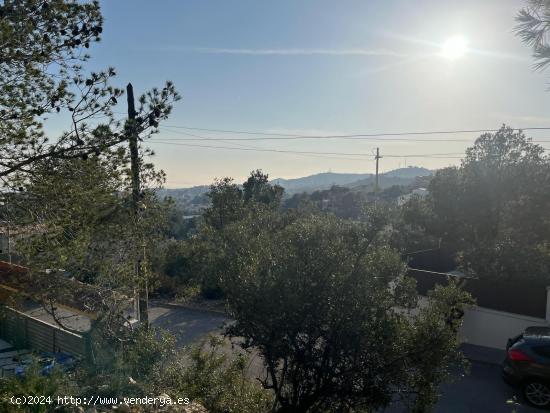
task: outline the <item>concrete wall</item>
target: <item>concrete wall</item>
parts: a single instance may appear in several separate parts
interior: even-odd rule
[[[465,311],[463,323],[460,334],[464,342],[471,344],[501,349],[505,349],[507,339],[515,336],[524,331],[526,327],[533,326],[547,326],[548,322],[545,319],[526,316],[479,307],[476,306]]]
[[[490,309],[478,306],[474,306],[465,310],[463,322],[459,334],[463,342],[470,344],[505,350],[508,339],[516,336],[524,331],[526,327],[533,326],[546,326],[550,325],[548,321],[544,319]],[[419,297],[419,307],[427,306],[428,302],[427,297]],[[411,315],[417,315],[418,309],[411,311]]]

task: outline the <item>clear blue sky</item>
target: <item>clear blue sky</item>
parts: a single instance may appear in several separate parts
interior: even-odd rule
[[[550,94],[547,90],[549,73],[533,72],[529,49],[513,35],[514,17],[523,2],[507,0],[362,1],[290,0],[267,1],[249,0],[220,1],[202,0],[124,1],[101,1],[105,22],[103,41],[91,48],[91,68],[116,67],[121,87],[131,80],[137,93],[162,84],[168,79],[174,81],[183,98],[176,106],[172,118],[164,124],[205,128],[284,132],[302,134],[331,134],[486,128],[498,128],[503,122],[515,127],[550,126]],[[157,153],[154,162],[168,173],[168,188],[210,183],[215,177],[232,176],[241,182],[251,169],[261,168],[273,177],[295,177],[331,170],[337,172],[373,172],[374,162],[265,152],[222,150],[150,143]],[[438,153],[462,153],[468,144],[463,142],[309,141],[279,141],[237,142],[241,145],[289,150],[370,154],[377,145],[383,154],[402,155]],[[381,170],[387,170],[406,165],[419,165],[432,168],[458,163],[458,159],[388,158],[381,160]],[[467,42],[468,49],[462,57],[452,60],[441,56],[441,44],[458,35]],[[186,138],[164,129],[154,140]],[[211,138],[223,136],[219,133],[187,131]],[[238,147],[235,143],[207,142],[211,145]],[[452,138],[474,140],[475,135],[463,134]],[[533,138],[550,138],[550,133],[539,132]]]

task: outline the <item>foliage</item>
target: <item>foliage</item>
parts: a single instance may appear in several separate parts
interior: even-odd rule
[[[252,202],[267,205],[272,208],[279,208],[284,190],[281,186],[269,184],[268,175],[263,173],[261,170],[252,171],[246,182],[243,183],[243,200],[246,204]]]
[[[151,395],[153,389],[151,383],[153,369],[170,359],[176,354],[175,341],[174,337],[164,330],[151,327],[139,327],[132,329],[128,325],[108,334],[105,330],[110,330],[113,324],[108,320],[103,319],[104,326],[98,326],[92,331],[93,361],[83,364],[78,372],[76,379],[84,394],[95,394],[114,397]]]
[[[203,214],[205,224],[217,230],[221,229],[230,224],[243,218],[246,214],[246,212],[256,207],[260,208],[265,207],[276,209],[280,206],[283,192],[283,188],[277,185],[273,186],[269,183],[267,174],[263,174],[261,170],[257,170],[251,172],[246,182],[243,183],[242,188],[235,184],[232,178],[227,177],[216,181],[210,188],[210,192],[207,194],[211,201],[211,205]]]
[[[212,337],[200,344],[177,350],[173,336],[164,331],[150,328],[128,332],[124,338],[115,346],[110,363],[104,363],[102,369],[82,372],[78,379],[84,394],[101,394],[107,396],[137,396],[167,394],[175,398],[180,397],[200,402],[212,413],[234,412],[253,413],[267,412],[271,402],[271,393],[264,390],[245,376],[249,361],[244,355],[238,356],[228,355],[220,338]]]
[[[50,158],[84,158],[120,144],[126,140],[127,127],[114,119],[112,111],[123,91],[110,85],[110,81],[116,74],[113,68],[97,72],[86,73],[82,64],[90,58],[85,52],[92,43],[99,41],[104,26],[98,2],[83,2],[72,0],[8,0],[0,4],[0,123],[0,176],[9,180],[14,173],[25,174],[32,172],[34,163]],[[159,121],[167,118],[171,110],[171,103],[180,99],[172,83],[168,81],[162,90],[152,89],[140,98],[140,104],[134,127],[144,135],[155,132]],[[43,129],[44,123],[52,115],[67,120],[69,128],[54,140],[46,136]],[[11,188],[17,188],[16,184],[10,183]]]
[[[243,189],[233,182],[232,178],[225,178],[214,183],[208,195],[211,201],[211,206],[204,211],[203,221],[198,234],[192,241],[192,267],[198,278],[203,296],[207,298],[219,298],[223,296],[224,292],[220,285],[220,271],[224,271],[219,265],[223,260],[227,245],[225,241],[225,231],[232,224],[240,222],[251,216],[259,216],[263,215],[272,216],[276,215],[281,202],[282,188],[276,185],[272,186],[268,181],[268,176],[257,170],[252,172],[246,182],[242,185]]]
[[[170,391],[176,397],[188,397],[192,400],[198,400],[205,406],[210,413],[236,412],[243,413],[260,413],[269,411],[272,404],[272,394],[246,377],[246,373],[250,360],[246,356],[242,355],[231,358],[223,348],[223,341],[212,336],[210,339],[184,353],[180,353],[178,357],[165,366],[164,370],[156,372],[160,384],[159,390]]]
[[[143,188],[137,225],[131,225],[134,215],[129,207],[130,193],[125,167],[126,163],[125,152],[121,152],[118,157],[101,155],[85,159],[48,159],[37,163],[37,167],[24,192],[18,199],[17,207],[24,211],[30,225],[26,235],[17,240],[16,249],[25,256],[34,284],[41,286],[28,292],[35,301],[43,304],[45,308],[62,327],[70,330],[61,313],[57,311],[57,303],[64,303],[86,311],[95,312],[98,317],[88,335],[90,339],[90,361],[94,369],[101,369],[106,365],[115,365],[121,358],[106,350],[115,351],[123,340],[127,340],[128,325],[125,315],[130,306],[135,286],[143,285],[150,272],[150,263],[146,261],[140,263],[144,273],[144,279],[135,279],[135,264],[143,248],[154,253],[165,232],[166,210],[169,206],[158,200],[153,191],[147,188],[148,180]],[[148,171],[148,177],[158,176],[152,171]]]
[[[232,179],[227,177],[221,180],[216,180],[214,184],[210,187],[209,197],[212,205],[204,212],[203,216],[205,224],[215,229],[221,229],[228,224],[241,218],[243,210],[242,190],[234,183]]]
[[[418,202],[408,216],[409,222],[425,229],[428,234],[440,239],[443,246],[457,252],[463,269],[480,277],[505,278],[519,280],[527,277],[546,281],[550,267],[550,255],[548,250],[550,222],[543,212],[550,208],[550,161],[543,148],[530,142],[524,134],[503,126],[499,131],[493,134],[483,134],[468,150],[460,168],[448,168],[438,171],[429,186],[430,195],[424,203]]]
[[[546,68],[550,62],[550,45],[548,41],[548,34],[550,27],[550,5],[547,1],[541,0],[526,0],[527,6],[520,10],[516,18],[517,24],[515,28],[516,34],[527,44],[533,49],[533,57],[536,59],[535,68],[540,69]]]
[[[234,357],[228,356],[222,346],[222,340],[213,337],[207,342],[188,348],[176,349],[173,337],[166,332],[152,328],[130,330],[118,335],[116,341],[101,343],[109,350],[101,352],[104,357],[103,363],[92,365],[80,364],[74,372],[68,373],[55,369],[48,375],[41,374],[41,366],[37,363],[31,364],[22,378],[17,377],[0,379],[0,412],[20,411],[31,412],[40,412],[49,411],[50,406],[46,405],[22,406],[18,407],[9,403],[10,396],[51,396],[55,403],[57,396],[88,397],[92,394],[102,397],[132,397],[157,396],[161,394],[168,394],[173,398],[181,397],[200,402],[212,413],[232,412],[257,413],[268,412],[272,402],[271,393],[265,390],[245,376],[249,360],[243,355]],[[111,357],[105,357],[109,352]]]
[[[133,218],[129,205],[129,188],[124,167],[126,160],[123,152],[117,157],[92,157],[86,160],[76,159],[63,160],[49,159],[38,163],[32,177],[26,186],[26,191],[18,197],[13,208],[18,208],[24,212],[27,220],[20,220],[17,224],[27,227],[28,234],[17,241],[16,249],[26,257],[27,265],[38,275],[44,269],[63,269],[65,273],[78,280],[111,288],[122,288],[130,284],[129,278],[133,275],[135,244],[151,249],[156,246],[166,224],[166,205],[159,201],[150,190],[143,189],[139,226],[127,225]]]
[[[135,279],[136,267],[146,270],[148,263],[142,257],[144,249],[154,245],[165,219],[166,205],[156,200],[150,186],[157,186],[165,180],[163,172],[156,171],[146,158],[154,153],[142,147],[137,163],[143,190],[140,194],[139,213],[131,215],[129,159],[127,149],[123,144],[131,133],[137,133],[140,142],[158,130],[159,122],[169,116],[173,103],[180,98],[170,81],[162,89],[154,88],[139,97],[135,118],[121,123],[114,119],[112,110],[123,91],[108,85],[116,73],[112,68],[99,72],[86,73],[82,64],[90,58],[82,53],[91,43],[99,40],[103,22],[98,2],[83,2],[72,0],[16,0],[1,2],[0,42],[2,49],[0,56],[0,115],[2,119],[0,129],[0,175],[12,198],[18,205],[10,223],[24,233],[17,242],[17,251],[23,254],[34,278],[42,285],[40,301],[59,301],[65,294],[62,283],[51,283],[50,278],[60,281],[58,274],[98,285],[109,291],[115,290],[124,296],[130,294],[134,286],[144,291],[147,275]],[[68,129],[55,139],[45,136],[42,125],[50,113],[59,113],[59,118],[67,121]],[[75,283],[67,283],[65,289],[74,296]],[[56,272],[53,278],[44,273],[46,269]],[[103,311],[109,311],[110,304],[103,301]]]
[[[417,307],[417,297],[413,281],[404,277],[405,267],[398,254],[384,246],[382,231],[387,222],[378,215],[372,214],[373,219],[360,224],[342,221],[330,216],[314,216],[298,218],[281,226],[266,214],[252,220],[236,223],[224,234],[228,246],[221,275],[231,315],[237,321],[229,327],[229,335],[243,338],[242,347],[256,350],[263,359],[267,374],[261,383],[275,392],[278,412],[345,411],[362,408],[375,410],[388,405],[395,395],[416,394],[417,409],[427,409],[436,400],[436,385],[448,376],[448,367],[458,356],[456,329],[462,307],[469,302],[467,295],[455,286],[438,289],[430,298],[428,305],[415,316],[404,309]],[[456,321],[450,314],[457,312]]]
[[[42,374],[43,366],[34,358],[25,371],[23,377],[15,376],[0,379],[0,412],[15,412],[19,411],[33,413],[46,412],[50,410],[50,405],[46,404],[22,405],[17,405],[10,403],[11,396],[20,397],[25,397],[33,396],[38,397],[51,398],[55,404],[58,395],[62,395],[75,394],[77,388],[71,376],[57,368],[52,369],[47,375]]]
[[[200,216],[193,216],[192,218],[184,217],[185,213],[177,203],[176,201],[168,197],[164,200],[170,202],[171,206],[168,212],[168,222],[166,236],[168,239],[181,240],[187,240],[197,233],[200,219]]]
[[[383,205],[389,209],[393,209],[399,197],[424,184],[431,177],[422,177],[417,179],[409,185],[394,185],[384,188],[375,193],[370,186],[362,186],[351,188],[334,185],[330,189],[315,191],[311,193],[304,192],[295,194],[284,202],[283,207],[286,209],[297,209],[301,210],[306,209],[327,213],[331,213],[341,218],[357,220],[361,218],[364,211],[368,206],[377,205]]]
[[[316,191],[310,194],[303,193],[294,195],[285,202],[285,208],[299,208],[304,206],[304,202],[310,201],[318,210],[333,213],[337,216],[344,218],[352,218],[356,219],[360,216],[367,201],[367,198],[365,193],[350,190],[349,188],[337,186],[333,186],[328,190]]]
[[[0,4],[0,43],[2,52],[0,56],[0,138],[2,142],[2,168],[0,176],[22,168],[26,163],[20,151],[31,148],[37,155],[45,152],[47,140],[42,133],[41,117],[51,112],[69,108],[74,111],[76,98],[69,86],[82,70],[79,64],[89,58],[83,52],[91,43],[99,40],[103,22],[98,3],[83,3],[72,1],[9,0]],[[82,85],[99,91],[91,95],[93,102],[88,108],[88,115],[99,109],[108,113],[113,101],[120,95],[120,90],[107,88],[105,81],[113,74],[109,71],[94,75],[90,84]],[[62,143],[67,147],[71,145],[68,141]],[[59,147],[51,147],[55,151],[59,151]],[[80,118],[76,113],[74,120]]]
[[[414,195],[406,203],[399,207],[389,208],[388,212],[390,216],[390,224],[391,228],[389,238],[389,242],[392,247],[404,254],[423,250],[436,249],[439,247],[439,239],[430,232],[424,230],[433,223],[432,211],[423,199]]]
[[[172,240],[161,240],[152,258],[151,266],[152,272],[152,276],[157,278],[152,280],[151,287],[151,291],[161,295],[169,295],[174,296],[190,286],[196,281],[193,276],[192,267],[191,246],[189,242],[170,239]]]

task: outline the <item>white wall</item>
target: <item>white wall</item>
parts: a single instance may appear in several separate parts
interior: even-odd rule
[[[505,349],[507,339],[515,336],[524,331],[526,327],[539,325],[544,326],[549,325],[545,319],[526,316],[505,312],[475,306],[465,311],[465,313],[462,327],[459,333],[464,342],[477,345],[501,349]]]

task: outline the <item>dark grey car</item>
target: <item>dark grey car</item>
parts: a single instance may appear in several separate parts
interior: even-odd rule
[[[550,327],[529,327],[521,334],[508,340],[506,357],[503,363],[502,370],[503,377],[507,382],[520,388],[524,397],[528,403],[534,406],[542,408],[550,408]]]

